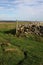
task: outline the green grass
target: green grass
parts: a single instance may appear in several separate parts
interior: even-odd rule
[[[23,37],[19,37],[19,38],[14,35],[10,34],[12,33],[8,34],[4,33],[4,31],[8,31],[14,29],[15,29],[16,25],[16,23],[10,23],[12,22],[8,23],[2,23],[4,22],[0,23],[0,44],[3,43],[9,43],[12,45],[10,46],[4,46],[2,47],[6,50],[7,49],[13,48],[17,50],[13,51],[3,52],[1,45],[0,46],[0,65],[43,65],[43,37],[38,36],[33,34],[29,34],[28,37],[29,38]],[[29,22],[19,22],[19,24],[27,24],[28,23],[29,25]],[[26,52],[26,55],[25,55],[24,56],[24,52]],[[26,56],[26,58],[24,57]],[[20,62],[21,62],[21,63],[20,64]]]
[[[35,41],[35,36],[33,35],[34,36],[30,35],[29,36],[28,38],[23,37],[19,37],[19,38],[15,36],[10,34],[9,36],[9,34],[5,34],[1,32],[0,33],[0,43],[4,43],[2,42],[7,43],[9,43],[7,42],[11,43],[11,46],[4,47],[6,48],[4,49],[9,48],[14,48],[18,50],[16,51],[10,52],[6,52],[6,53],[2,51],[1,45],[0,48],[0,65],[18,65],[20,64],[18,64],[21,60],[22,62],[20,65],[43,65],[43,41],[42,42],[36,39]],[[25,55],[24,57],[24,51],[28,52],[27,53],[26,52],[27,56],[24,60]],[[41,39],[43,40],[43,38]],[[36,35],[36,37],[37,37],[37,36]]]

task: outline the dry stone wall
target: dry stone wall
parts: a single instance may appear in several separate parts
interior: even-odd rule
[[[17,30],[18,37],[19,36],[21,36],[29,34],[34,34],[32,33],[43,36],[43,25],[42,25],[39,23],[32,23],[30,24],[19,24]]]

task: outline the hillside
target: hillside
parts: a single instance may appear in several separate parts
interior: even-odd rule
[[[14,31],[15,28],[15,23],[10,23],[10,24],[7,23],[6,25],[5,23],[4,24],[2,23],[2,24],[0,24],[0,65],[43,65],[43,37],[40,36],[38,35],[35,35],[35,34],[29,34],[28,37],[18,37],[15,35],[14,34],[11,34],[13,30]],[[6,31],[8,31],[7,34]],[[10,32],[9,31],[10,31]],[[9,33],[8,32],[9,32]]]

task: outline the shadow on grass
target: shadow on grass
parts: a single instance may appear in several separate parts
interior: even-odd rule
[[[16,33],[16,29],[12,29],[8,31],[3,31],[3,33],[10,34],[11,34],[15,35]]]
[[[24,59],[20,60],[18,64],[16,65],[22,65],[22,63],[23,63],[26,58],[27,60],[27,51],[23,51],[24,55]]]

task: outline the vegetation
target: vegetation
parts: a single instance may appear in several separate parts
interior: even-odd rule
[[[28,35],[28,37],[16,37],[14,34],[11,33],[12,29],[14,29],[14,28],[12,28],[10,29],[10,28],[8,29],[8,27],[7,28],[6,27],[4,29],[2,28],[2,29],[0,28],[0,65],[43,65],[43,37],[41,37],[37,35],[31,34]],[[8,34],[6,33],[7,30],[9,32]],[[9,24],[10,25],[10,24]],[[13,25],[14,25],[14,24]],[[10,31],[10,32],[9,31]],[[3,49],[4,49],[4,50]]]

